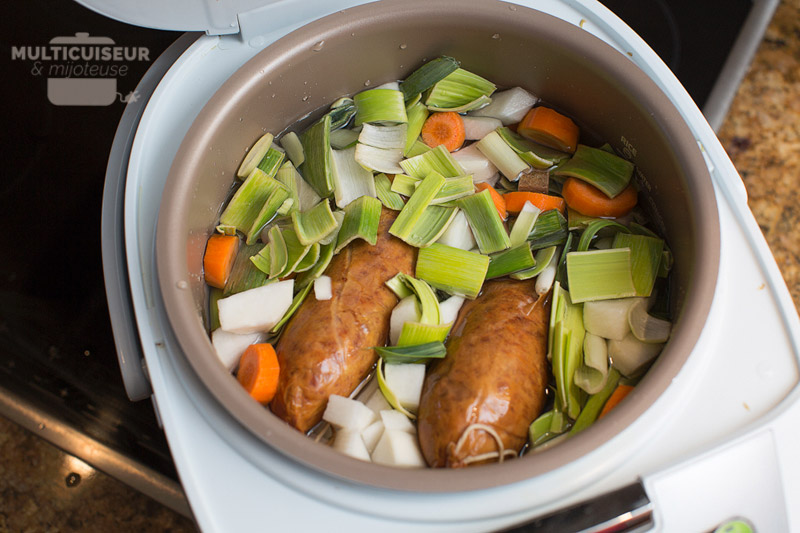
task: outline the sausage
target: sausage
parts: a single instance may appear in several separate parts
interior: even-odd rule
[[[399,272],[413,275],[416,257],[416,250],[387,232],[397,214],[384,208],[381,214],[377,243],[373,246],[362,240],[354,241],[333,258],[325,273],[332,278],[332,299],[320,301],[309,295],[288,323],[276,346],[280,370],[278,389],[271,405],[272,412],[302,432],[306,432],[320,421],[330,394],[349,396],[366,377],[377,360],[377,354],[371,347],[386,344],[391,312],[398,299],[384,283]]]
[[[464,304],[454,325],[447,346],[447,355],[428,371],[421,396],[418,417],[418,435],[423,456],[430,467],[460,467],[497,458],[480,456],[500,451],[496,439],[482,425],[491,428],[502,441],[503,449],[518,454],[527,440],[529,425],[543,409],[548,378],[546,357],[549,297],[538,297],[534,289],[535,280],[522,281],[502,280],[485,283],[482,293],[477,299]]]

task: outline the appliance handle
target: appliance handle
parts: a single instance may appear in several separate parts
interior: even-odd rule
[[[637,482],[554,512],[504,531],[508,533],[558,533],[569,531],[587,533],[629,533],[649,530],[653,528],[653,505],[647,495],[641,482]]]
[[[199,37],[199,33],[186,33],[181,36],[160,55],[147,71],[128,100],[113,141],[106,172],[101,215],[101,241],[104,278],[111,325],[121,372],[127,396],[132,402],[150,397],[152,391],[145,367],[132,300],[125,248],[124,213],[125,186],[131,149],[141,117],[152,94],[167,71],[177,59]]]

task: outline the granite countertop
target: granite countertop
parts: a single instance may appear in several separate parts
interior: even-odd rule
[[[795,186],[800,175],[800,0],[782,0],[719,133],[722,143],[742,177],[748,191],[750,206],[769,243],[796,305],[800,303],[800,232],[794,228],[800,223],[800,192]],[[170,531],[174,532],[195,531],[193,522],[68,455],[5,419],[0,418],[0,533],[26,531],[106,531],[123,532]]]

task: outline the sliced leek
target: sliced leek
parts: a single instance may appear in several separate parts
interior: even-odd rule
[[[636,299],[636,301],[630,308],[628,314],[628,322],[631,332],[635,338],[644,343],[664,343],[668,340],[671,330],[671,322],[650,315],[647,310],[647,299]]]
[[[488,190],[488,189],[476,194],[465,197],[457,201],[458,207],[463,210],[468,220],[474,236],[479,248],[482,253],[493,253],[509,248],[511,244],[507,233]]]
[[[280,141],[281,147],[285,150],[286,154],[294,166],[297,167],[301,165],[304,161],[305,157],[303,150],[302,144],[298,135],[294,131],[289,131],[282,136]]]
[[[447,178],[443,186],[431,202],[435,206],[474,194],[474,184],[471,176],[460,176],[462,177]]]
[[[318,242],[338,228],[338,224],[336,218],[334,217],[327,200],[323,200],[313,208],[305,212],[299,212],[295,211],[291,215],[295,231],[301,243],[308,245]]]
[[[264,246],[260,244],[250,245],[245,244],[240,246],[227,282],[223,291],[223,296],[225,297],[254,288],[259,287],[269,282],[268,275],[268,267],[266,273],[257,268],[250,258],[258,253]]]
[[[440,325],[440,311],[437,297],[430,285],[423,280],[412,277],[401,273],[397,276],[398,280],[405,284],[412,293],[416,296],[419,303],[420,315],[419,322],[425,324]]]
[[[605,250],[596,250],[581,252],[571,252],[566,255],[566,266],[571,296],[574,302],[580,302],[628,297],[636,295],[631,269],[631,252],[629,248],[617,248]]]
[[[522,244],[512,247],[507,250],[491,255],[489,267],[486,275],[486,279],[490,279],[505,276],[517,272],[532,268],[537,264],[527,242],[523,242]]]
[[[275,147],[270,147],[265,155],[259,163],[257,168],[261,170],[266,174],[272,177],[276,175],[283,162],[285,157],[285,153],[276,149]]]
[[[335,246],[333,242],[326,245],[320,245],[318,258],[316,262],[311,268],[300,273],[296,279],[295,286],[299,289],[303,288],[309,285],[325,272],[334,254],[333,251]]]
[[[355,160],[363,167],[372,171],[394,174],[402,172],[403,168],[399,164],[403,158],[403,149],[380,148],[361,143],[357,143],[354,148],[355,150]]]
[[[633,280],[637,296],[647,297],[651,294],[662,260],[664,244],[662,239],[641,235],[635,235],[623,233],[619,233],[614,237],[613,248],[621,248],[628,247],[631,251],[631,265]]]
[[[401,300],[415,294],[413,290],[406,284],[405,280],[406,274],[399,273],[394,276],[385,282],[385,285]]]
[[[290,200],[290,191],[276,180],[280,186],[275,188],[269,196],[254,220],[250,228],[246,233],[246,240],[247,244],[253,244],[258,241],[262,228],[264,228],[282,208],[287,200]]]
[[[232,226],[242,233],[248,233],[265,203],[274,190],[281,186],[280,182],[269,176],[258,168],[254,168],[234,194],[220,217],[220,224],[226,226]]]
[[[616,369],[612,368],[609,372],[605,383],[601,390],[589,397],[581,413],[570,430],[569,434],[574,435],[585,429],[595,422],[606,403],[618,385],[620,378],[620,374]]]
[[[581,179],[595,186],[612,199],[630,184],[634,167],[633,163],[604,150],[593,148],[580,144],[572,157],[553,171],[556,176],[569,176]]]
[[[356,161],[357,152],[361,144],[355,147],[343,150],[332,150],[331,160],[332,164],[332,181],[334,185],[334,196],[336,204],[339,208],[343,208],[356,199],[364,195],[373,197],[377,196],[373,174]]]
[[[256,142],[246,154],[237,171],[237,177],[242,178],[248,177],[261,161],[269,149],[272,144],[274,137],[271,133],[266,133]]]
[[[547,247],[564,243],[568,233],[566,220],[557,209],[553,209],[540,214],[532,230],[528,236],[532,249],[536,250]]]
[[[376,368],[376,376],[379,388],[388,403],[395,409],[401,412],[411,419],[415,419],[417,416],[402,406],[396,395],[387,384],[384,374],[384,361],[379,358]]]
[[[420,135],[425,121],[429,115],[429,111],[420,101],[406,108],[408,121],[406,133],[406,141],[403,147],[403,153],[408,157]]]
[[[577,246],[577,251],[586,251],[588,250],[592,240],[602,229],[610,227],[618,231],[626,233],[630,231],[627,227],[614,221],[605,219],[598,219],[589,223],[581,235],[580,239]]]
[[[443,145],[440,145],[420,155],[418,155],[401,161],[400,164],[405,173],[414,178],[423,179],[432,172],[437,172],[444,177],[456,177],[465,175],[466,173],[459,163],[456,161]]]
[[[280,231],[287,251],[287,259],[285,269],[277,276],[282,278],[295,272],[298,266],[311,249],[311,245],[305,245],[300,242],[295,232],[293,227],[290,226]]]
[[[436,83],[431,89],[425,101],[426,106],[440,110],[462,109],[466,105],[473,103],[484,98],[486,105],[491,101],[488,97],[496,90],[496,85],[478,75],[461,68],[458,68]]]
[[[406,102],[431,88],[438,82],[459,68],[459,62],[454,58],[447,56],[442,56],[425,63],[413,72],[401,82],[400,87]]]
[[[517,181],[522,173],[526,171],[531,167],[510,147],[495,130],[476,143],[477,148],[495,165],[504,176],[511,181]]]
[[[410,232],[404,240],[411,245],[420,248],[426,247],[440,239],[451,223],[459,210],[455,207],[448,207],[436,205],[430,205],[423,211],[422,215],[413,226]]]
[[[306,271],[314,267],[320,257],[320,253],[321,245],[317,242],[310,246],[307,252],[297,264],[294,269],[294,272],[301,273]]]
[[[551,262],[556,255],[557,246],[551,246],[549,247],[538,250],[535,256],[535,267],[513,273],[509,276],[513,279],[522,280],[530,279],[537,276],[543,272],[544,270]]]
[[[341,228],[338,234],[336,247],[333,253],[337,253],[355,239],[361,239],[372,245],[376,244],[381,211],[381,202],[376,198],[368,196],[362,196],[346,206]]]
[[[437,172],[433,172],[428,175],[416,189],[389,229],[389,233],[403,240],[409,239],[417,223],[430,203],[445,183],[445,178]]]
[[[300,136],[305,156],[305,161],[299,170],[308,183],[320,197],[327,198],[333,193],[333,182],[331,172],[331,152],[330,139],[331,119],[330,115],[325,115],[322,119],[313,125]]]
[[[399,90],[375,88],[363,91],[355,95],[353,99],[356,107],[355,124],[357,126],[366,123],[382,123],[387,124],[408,122],[403,95]]]
[[[437,243],[434,243],[428,247],[419,250],[416,267],[415,276],[426,281],[433,287],[453,295],[461,296],[472,299],[477,297],[483,284],[489,264],[489,257],[478,253],[467,251]]]
[[[537,220],[541,210],[528,201],[526,201],[522,209],[519,213],[514,223],[509,236],[511,246],[516,246],[528,240],[528,236],[533,229]]]
[[[497,129],[497,133],[516,154],[524,161],[536,169],[547,169],[559,164],[570,157],[569,153],[562,152],[534,142],[518,134],[506,126]]]
[[[451,328],[452,324],[427,324],[419,322],[404,322],[397,346],[410,346],[434,342],[444,342]]]
[[[331,131],[337,131],[345,127],[356,113],[356,107],[353,99],[349,98],[341,98],[332,104],[328,113],[331,118]]]
[[[401,210],[405,204],[401,196],[392,190],[392,183],[385,174],[382,173],[375,176],[375,181],[376,191],[378,198],[385,207],[392,210],[397,211]]]
[[[582,365],[578,367],[574,375],[574,380],[575,384],[591,395],[600,392],[605,385],[608,375],[608,354],[606,340],[603,338],[587,332],[584,338],[583,346],[584,360]]]
[[[446,357],[446,349],[444,345],[441,341],[435,341],[422,344],[401,346],[379,347],[374,348],[380,357],[388,364],[406,364],[422,362],[431,359],[440,359]]]

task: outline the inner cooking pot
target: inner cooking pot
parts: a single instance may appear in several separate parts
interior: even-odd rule
[[[486,488],[530,478],[560,467],[595,450],[640,418],[667,388],[692,351],[705,323],[715,288],[719,262],[719,223],[711,180],[692,133],[667,97],[629,58],[577,26],[522,6],[487,0],[385,0],[336,13],[300,28],[265,48],[227,80],[199,114],[185,138],[172,165],[161,204],[157,232],[157,265],[159,282],[169,320],[185,357],[210,394],[236,421],[270,447],[317,471],[360,483],[401,490],[458,491]],[[393,80],[403,79],[426,60],[443,55],[458,58],[464,67],[504,87],[522,86],[572,117],[635,163],[640,194],[658,229],[674,253],[672,312],[675,324],[671,340],[630,398],[611,414],[577,436],[540,453],[503,463],[456,470],[435,469],[405,470],[365,463],[343,455],[302,435],[251,399],[215,356],[204,322],[208,297],[201,267],[206,239],[212,233],[246,149],[266,131],[276,134],[339,98]]]

